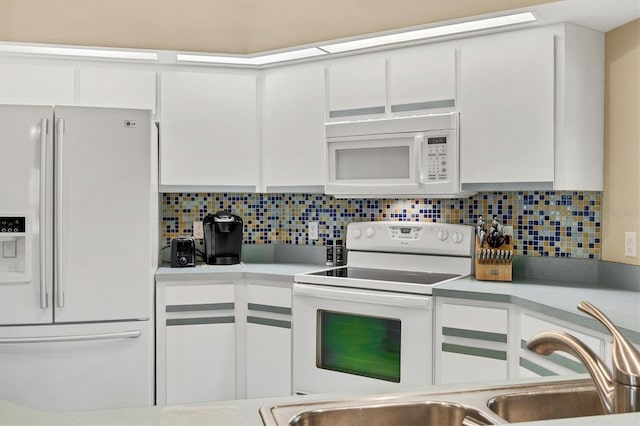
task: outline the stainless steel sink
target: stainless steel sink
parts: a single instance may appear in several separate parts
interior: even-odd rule
[[[403,403],[348,407],[328,409],[321,409],[302,412],[293,418],[289,425],[294,426],[320,426],[353,425],[379,426],[398,425],[409,426],[418,425],[422,426],[433,425],[462,425],[465,419],[472,424],[490,425],[494,423],[477,410],[463,405],[448,402],[426,401],[415,403]]]
[[[547,382],[484,388],[473,388],[471,384],[468,390],[449,392],[411,392],[369,396],[340,400],[313,400],[314,396],[307,396],[280,404],[262,407],[260,414],[266,426],[364,425],[368,426],[398,424],[409,425],[498,425],[513,422],[544,420],[598,415],[605,414],[592,379],[564,380],[551,380]]]
[[[582,387],[562,388],[550,390],[537,390],[501,395],[491,399],[488,403],[488,407],[499,416],[509,422],[521,422],[601,415],[606,414],[595,387],[591,385]]]

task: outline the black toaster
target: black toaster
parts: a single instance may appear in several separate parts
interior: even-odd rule
[[[171,267],[191,267],[195,266],[196,252],[194,239],[189,237],[178,237],[171,240]]]

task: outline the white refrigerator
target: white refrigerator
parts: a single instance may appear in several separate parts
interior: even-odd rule
[[[153,285],[157,259],[157,135],[150,111],[129,109],[0,105],[0,398],[39,409],[60,411],[152,405],[154,401],[153,326]]]

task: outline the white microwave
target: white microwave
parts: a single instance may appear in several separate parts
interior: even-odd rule
[[[445,198],[468,197],[473,193],[461,192],[459,178],[459,161],[458,113],[443,114],[344,122],[326,123],[327,173],[325,193],[341,197],[389,197],[422,196]]]

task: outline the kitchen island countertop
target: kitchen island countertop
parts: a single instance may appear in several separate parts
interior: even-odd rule
[[[259,411],[260,407],[293,402],[342,400],[374,395],[377,393],[357,393],[326,394],[215,402],[198,404],[143,407],[73,412],[47,412],[35,410],[6,401],[0,400],[0,425],[40,425],[44,426],[65,425],[93,425],[97,426],[116,425],[134,425],[189,426],[193,425],[228,426],[262,425]],[[518,423],[524,425],[571,426],[575,425],[592,426],[600,425],[617,426],[640,424],[640,412],[615,415],[586,417],[524,423]],[[428,394],[489,388],[495,386],[513,385],[527,383],[553,382],[587,377],[585,374],[568,377],[540,378],[513,380],[505,382],[470,384],[442,385],[423,388],[410,388],[406,392],[424,392],[428,399]]]

